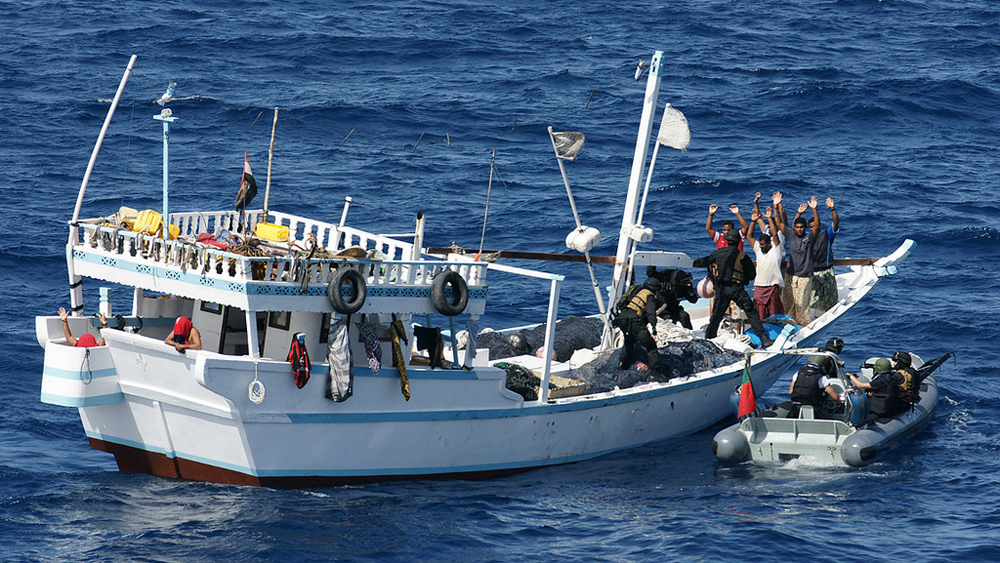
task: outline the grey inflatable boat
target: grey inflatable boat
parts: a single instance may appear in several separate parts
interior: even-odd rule
[[[953,353],[948,353],[925,363],[918,356],[911,354],[913,367],[918,373],[920,400],[912,407],[890,418],[868,419],[868,397],[863,391],[854,387],[834,353],[817,350],[797,350],[790,353],[827,355],[836,360],[837,376],[831,379],[831,386],[844,397],[843,401],[828,400],[819,408],[787,402],[746,416],[737,423],[718,432],[712,443],[713,452],[721,461],[781,462],[808,455],[822,463],[860,467],[868,465],[883,451],[897,444],[925,426],[936,412],[938,401],[937,380],[932,374]],[[863,364],[858,379],[867,382],[874,376],[872,367],[878,358],[871,358]]]

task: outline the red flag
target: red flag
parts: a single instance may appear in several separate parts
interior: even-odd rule
[[[743,377],[740,392],[740,398],[737,417],[741,419],[748,415],[756,412],[755,394],[750,376],[750,359],[748,356],[743,371]]]

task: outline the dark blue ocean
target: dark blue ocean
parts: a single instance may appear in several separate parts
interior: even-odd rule
[[[992,1],[889,0],[598,2],[282,2],[0,1],[0,295],[4,320],[0,328],[0,561],[395,561],[472,562],[561,561],[1000,561],[1000,249],[1000,5]],[[841,217],[837,257],[882,256],[910,237],[919,245],[896,275],[885,280],[838,325],[849,367],[900,348],[929,358],[953,350],[958,357],[939,374],[941,401],[936,417],[918,436],[861,470],[795,464],[763,468],[721,466],[710,451],[713,430],[583,463],[484,481],[423,481],[313,490],[276,490],[184,482],[117,472],[111,455],[90,450],[76,410],[39,403],[43,352],[35,340],[34,317],[69,305],[65,254],[66,228],[91,151],[130,55],[139,57],[85,195],[83,217],[109,214],[119,207],[158,208],[161,195],[161,129],[152,100],[177,81],[171,137],[171,211],[232,208],[245,151],[263,188],[274,106],[279,107],[270,208],[337,221],[346,195],[355,198],[348,223],[377,233],[408,232],[419,209],[428,215],[426,245],[479,247],[493,149],[496,153],[484,247],[565,253],[564,238],[575,224],[545,127],[586,133],[587,145],[567,170],[582,220],[604,234],[594,254],[614,254],[646,82],[633,80],[636,63],[664,50],[661,97],[686,114],[693,138],[688,151],[660,150],[644,222],[656,231],[653,247],[702,256],[712,250],[703,226],[709,204],[750,207],[754,192],[783,191],[789,203],[833,197]],[[480,325],[498,328],[543,320],[546,288],[493,282],[490,313]],[[596,312],[584,266],[510,262],[567,274],[561,314]],[[88,311],[97,309],[96,281],[85,284]],[[779,401],[789,373],[763,399]],[[126,308],[131,294],[119,287],[114,306]]]

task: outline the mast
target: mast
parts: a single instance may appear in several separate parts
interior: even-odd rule
[[[78,241],[78,228],[77,224],[85,192],[100,149],[109,126],[137,57],[134,53],[130,59],[109,109],[93,151],[79,191],[70,226],[67,248],[67,264],[69,277],[72,314],[76,316],[83,316],[82,283],[82,278],[75,274],[72,250]]]
[[[651,60],[650,69],[645,92],[644,103],[630,177],[617,250],[611,292],[608,305],[609,310],[623,293],[625,281],[630,267],[628,260],[635,243],[633,236],[641,236],[642,233],[635,232],[639,202],[639,192],[653,128],[653,124],[661,80],[661,63],[663,51],[656,51]]]
[[[168,188],[169,182],[169,146],[170,142],[169,129],[169,124],[178,119],[172,116],[172,111],[168,108],[164,108],[159,115],[154,115],[153,119],[161,121],[163,129],[162,140],[163,147],[162,152],[163,161],[162,168],[162,179],[163,207],[162,218],[163,224],[161,233],[161,237],[165,240],[169,240]]]

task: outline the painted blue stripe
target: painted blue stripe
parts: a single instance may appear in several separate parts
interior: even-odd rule
[[[176,458],[175,452],[169,451],[162,448],[154,447],[148,445],[142,442],[138,442],[121,438],[108,436],[94,431],[86,431],[88,437],[107,442],[113,443],[167,456],[169,458]]]
[[[199,268],[184,272],[178,269],[170,268],[135,260],[128,252],[110,257],[92,252],[78,246],[73,252],[74,259],[95,264],[106,265],[105,258],[113,260],[115,269],[147,275],[187,283],[218,290],[248,295],[259,295],[270,296],[277,295],[325,297],[328,289],[324,286],[310,286],[305,293],[300,293],[300,284],[289,282],[247,281],[240,278],[220,278],[201,274]],[[414,286],[386,286],[369,288],[369,297],[423,297],[430,298],[430,285],[416,285]],[[469,299],[487,299],[488,287],[469,287]],[[235,258],[246,258],[242,256],[231,255]]]
[[[145,451],[160,454],[172,459],[183,459],[253,476],[257,476],[256,472],[245,466],[223,462],[214,459],[172,451],[168,451],[162,448],[150,446],[144,443],[105,435],[95,432],[87,432],[88,437]],[[305,475],[309,473],[301,473]]]
[[[43,368],[43,376],[49,376],[64,379],[79,381],[85,381],[90,379],[94,379],[106,377],[116,377],[117,373],[115,368],[109,368],[89,371],[85,370],[76,371],[57,368],[46,365]]]
[[[598,408],[626,403],[638,402],[702,387],[737,378],[741,375],[741,371],[736,371],[703,380],[693,381],[665,388],[653,389],[633,395],[609,397],[599,401],[589,400],[563,404],[530,405],[523,407],[500,409],[438,411],[417,411],[370,413],[285,413],[292,423],[368,423],[467,420],[484,420],[555,414]]]
[[[407,374],[408,379],[415,380],[477,380],[479,379],[474,370],[438,368],[433,370],[427,369],[414,370],[408,369]],[[378,375],[374,374],[370,367],[363,367],[355,366],[354,371],[355,377],[370,377],[399,379],[399,372],[397,368],[382,366]],[[327,364],[327,370],[330,368]]]
[[[463,369],[441,369],[432,370],[407,370],[408,379],[417,380],[475,380],[479,379],[475,371]],[[395,368],[382,366],[379,374],[375,376],[370,367],[354,366],[354,377],[367,377],[399,379],[399,371]],[[320,376],[329,374],[329,364],[313,364],[310,368],[310,375]]]
[[[83,407],[98,406],[118,403],[124,400],[124,396],[121,392],[98,396],[76,397],[72,397],[47,393],[40,393],[41,402],[55,405],[73,407]]]
[[[309,469],[287,470],[267,470],[257,471],[247,467],[202,457],[167,451],[161,448],[152,447],[142,443],[104,435],[97,432],[86,432],[89,437],[146,451],[163,454],[170,458],[180,458],[257,477],[342,477],[410,475],[446,475],[450,473],[471,473],[523,469],[578,462],[599,457],[620,451],[634,448],[698,432],[713,425],[717,421],[713,421],[688,433],[669,436],[652,440],[585,454],[540,460],[456,466],[388,468],[359,468],[348,470]]]

